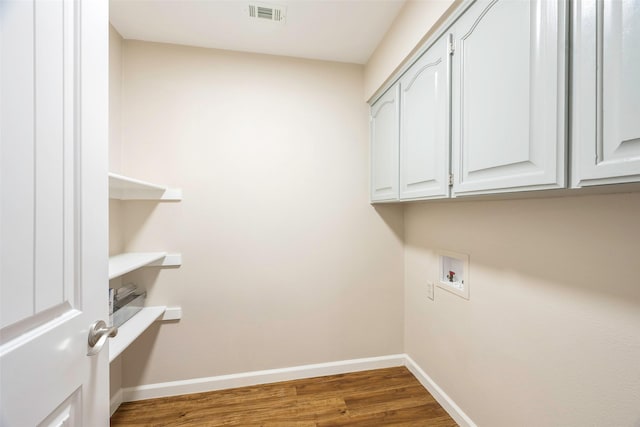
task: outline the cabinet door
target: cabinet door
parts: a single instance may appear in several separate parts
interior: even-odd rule
[[[603,1],[599,0],[579,0],[574,5],[573,95],[572,140],[572,186],[577,187],[591,185],[640,181],[640,0]]]
[[[452,138],[454,181],[453,192],[458,195],[565,187],[566,63],[565,56],[566,2],[559,0],[512,1],[508,0],[478,0],[463,14],[453,27],[454,51],[452,62]]]
[[[449,67],[449,57],[446,38],[442,38],[427,51],[405,74],[400,81],[401,116],[400,133],[400,199],[427,198],[441,198],[449,196]]]
[[[371,107],[370,127],[371,147],[371,201],[389,201],[398,199],[399,163],[398,159],[399,155],[399,106],[398,85],[390,89],[378,100]]]

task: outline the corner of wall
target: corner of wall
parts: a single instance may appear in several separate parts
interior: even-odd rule
[[[122,379],[121,358],[119,357],[110,363],[110,367],[109,371],[110,375],[110,414],[112,415],[117,409],[123,401]]]
[[[407,368],[429,392],[445,410],[460,426],[467,427],[476,427],[476,424],[472,420],[455,402],[411,357],[407,354],[405,354],[405,365]]]
[[[109,172],[121,172],[121,154],[122,150],[121,137],[121,109],[122,87],[122,46],[123,38],[110,23],[109,28]],[[120,201],[109,199],[109,255],[124,252],[124,239],[122,219],[122,206]],[[110,412],[112,415],[122,402],[122,371],[120,357],[110,364]],[[122,279],[118,278],[110,281],[110,287],[119,286]]]
[[[122,96],[123,92],[122,87],[123,76],[122,57],[123,38],[115,28],[110,23],[109,28],[109,170],[112,172],[122,172],[122,133],[121,116]]]

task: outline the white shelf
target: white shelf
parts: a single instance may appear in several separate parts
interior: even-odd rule
[[[154,322],[164,314],[166,306],[154,306],[152,307],[144,307],[130,319],[118,328],[118,333],[115,337],[110,339],[109,344],[109,361],[111,362],[117,357],[136,339]]]
[[[155,252],[141,253],[124,253],[109,257],[108,278],[110,280],[142,267],[178,267],[182,265],[182,258],[181,254],[177,253]]]
[[[180,201],[182,198],[182,191],[179,189],[174,189],[113,173],[109,173],[109,198],[121,200],[148,200],[171,201]]]
[[[123,275],[137,269],[162,260],[168,254],[165,252],[151,252],[149,253],[125,253],[109,257],[109,280]]]

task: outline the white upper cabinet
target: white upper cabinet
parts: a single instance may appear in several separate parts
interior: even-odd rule
[[[400,199],[412,199],[443,198],[449,196],[449,154],[450,150],[449,135],[449,56],[446,37],[443,37],[430,48],[404,75],[400,81],[401,116],[400,131]]]
[[[591,0],[578,0],[573,5],[573,30],[572,145],[572,186],[577,187],[592,185],[640,181],[640,0],[619,0],[613,1]]]
[[[452,160],[454,179],[453,195],[492,193],[540,189],[561,188],[565,186],[566,118],[566,2],[561,0],[539,0],[523,1],[501,0],[478,0],[460,17],[452,28],[454,51],[452,59]]]
[[[397,85],[389,90],[371,106],[370,115],[371,161],[371,201],[389,201],[398,200],[399,162],[399,89]]]

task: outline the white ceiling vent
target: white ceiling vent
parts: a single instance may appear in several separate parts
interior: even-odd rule
[[[282,6],[278,6],[269,4],[252,2],[253,3],[249,3],[249,16],[253,18],[268,20],[270,21],[284,23],[286,16],[286,7]]]

